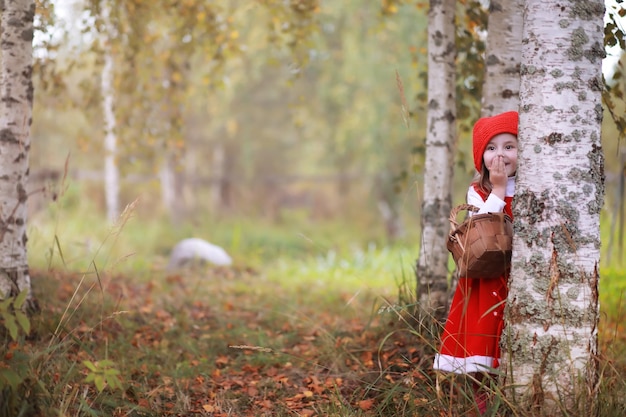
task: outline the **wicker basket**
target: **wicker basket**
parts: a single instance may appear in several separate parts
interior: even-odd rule
[[[513,233],[512,220],[509,216],[501,212],[495,213],[475,214],[459,225],[456,220],[458,213],[463,210],[478,211],[477,207],[467,204],[456,206],[450,213],[450,231],[447,244],[447,248],[451,253],[459,271],[461,277],[476,278],[497,278],[509,272],[512,250],[512,237]]]

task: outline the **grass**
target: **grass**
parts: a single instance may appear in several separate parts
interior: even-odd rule
[[[360,315],[365,310],[370,317],[376,297],[365,290],[359,297],[343,292],[328,297],[321,291],[303,291],[304,285],[292,290],[281,288],[269,277],[256,272],[210,269],[202,273],[133,282],[122,282],[126,277],[100,277],[103,291],[95,278],[81,282],[83,276],[62,274],[33,274],[39,298],[45,300],[41,316],[35,317],[37,344],[23,343],[35,349],[45,341],[51,350],[28,372],[49,389],[44,391],[33,385],[30,392],[38,392],[36,400],[43,415],[56,415],[56,402],[74,404],[73,414],[102,409],[105,415],[115,411],[106,404],[152,415],[200,413],[207,409],[230,415],[247,415],[267,400],[266,415],[277,415],[273,400],[284,398],[285,407],[295,410],[319,407],[309,392],[323,398],[344,384],[355,383],[346,378],[346,374],[362,372],[362,357],[377,345],[376,325]],[[89,371],[82,363],[88,360],[94,363],[105,359],[113,360],[111,367],[119,370],[126,391],[107,389],[100,393],[84,380]],[[74,385],[84,388],[69,392],[60,388]],[[55,383],[60,374],[72,379]],[[56,295],[49,300],[44,294]]]
[[[413,261],[417,255],[416,236],[391,247],[374,240],[352,241],[359,233],[340,224],[281,226],[225,219],[173,229],[162,226],[168,222],[147,222],[131,210],[116,227],[105,226],[92,209],[81,207],[81,221],[68,221],[67,208],[57,206],[35,218],[29,232],[33,286],[42,311],[31,318],[32,331],[13,341],[6,332],[0,332],[0,416],[190,416],[333,416],[470,415],[475,407],[468,387],[472,383],[453,376],[437,377],[430,368],[435,342],[430,323],[422,323],[413,316]],[[601,301],[603,315],[600,329],[602,382],[599,393],[601,416],[624,416],[626,392],[622,295],[626,279],[616,256],[612,264],[602,266]],[[168,249],[178,240],[202,229],[212,233],[197,234],[225,247],[235,258],[235,266],[227,268],[205,267],[170,275],[164,271]],[[500,403],[498,415],[521,415],[510,404]]]

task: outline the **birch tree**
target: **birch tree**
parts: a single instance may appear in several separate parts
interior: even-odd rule
[[[529,407],[531,415],[553,415],[564,407],[574,415],[592,415],[597,379],[598,276],[600,248],[599,220],[604,196],[604,176],[603,153],[600,140],[602,112],[601,93],[603,88],[601,62],[604,56],[603,39],[604,2],[600,0],[562,2],[555,0],[526,0],[522,55],[520,97],[519,166],[514,204],[515,230],[512,267],[505,328],[502,341],[507,385],[515,402]]]
[[[422,212],[421,217],[422,236],[419,256],[416,267],[418,301],[424,311],[441,319],[446,313],[447,301],[448,253],[446,246],[449,225],[447,220],[451,209],[451,190],[453,155],[452,151],[456,132],[455,82],[456,76],[455,60],[456,56],[455,37],[455,0],[431,0],[429,9],[428,38],[429,61],[428,66],[428,112]]]
[[[104,125],[104,149],[105,153],[104,160],[104,178],[106,209],[107,218],[110,222],[114,222],[117,218],[119,214],[119,200],[120,178],[119,171],[116,159],[117,155],[117,138],[115,130],[116,126],[116,121],[114,107],[114,102],[115,90],[113,82],[114,74],[114,64],[113,49],[111,43],[114,36],[114,27],[111,22],[111,6],[108,0],[102,0],[101,5],[101,10],[103,25],[103,29],[101,34],[103,53],[104,65],[102,69],[101,81],[102,106]]]
[[[519,92],[520,78],[519,69],[521,54],[521,47],[523,20],[522,10],[523,0],[504,1],[500,0],[492,0],[490,5],[488,23],[488,33],[486,42],[485,75],[482,98],[481,115],[485,117],[513,110],[518,110],[519,104]]]
[[[28,265],[26,225],[27,221],[27,186],[29,166],[30,130],[32,119],[33,93],[32,75],[33,61],[32,45],[34,25],[35,4],[34,0],[15,0],[1,2],[1,22],[0,41],[1,47],[0,92],[0,281],[0,297],[4,298],[28,291],[30,303],[28,307],[34,308],[36,304],[31,295],[31,285]]]

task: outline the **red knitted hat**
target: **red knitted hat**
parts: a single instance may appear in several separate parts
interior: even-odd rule
[[[474,126],[473,131],[473,150],[474,164],[478,172],[480,172],[483,164],[483,154],[486,147],[492,138],[497,135],[503,133],[508,133],[518,136],[518,123],[519,119],[517,111],[510,111],[490,117],[485,117],[478,120]]]

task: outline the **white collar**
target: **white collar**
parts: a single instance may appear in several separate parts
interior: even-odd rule
[[[515,189],[515,185],[516,177],[514,176],[510,176],[512,177],[508,177],[505,195],[507,197],[513,197],[514,195]]]

